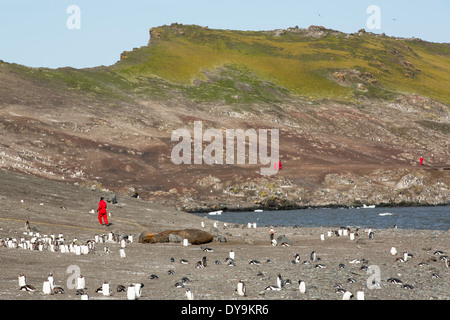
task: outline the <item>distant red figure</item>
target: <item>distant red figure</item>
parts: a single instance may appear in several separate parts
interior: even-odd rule
[[[420,165],[423,166],[423,157],[421,156],[419,160],[420,160]]]
[[[281,161],[277,162],[279,163],[274,163],[274,169],[277,170],[277,166],[278,166],[278,170],[282,170],[282,168]]]
[[[102,218],[107,226],[109,225],[107,217],[107,212],[106,207],[107,209],[107,204],[103,197],[100,198],[99,206],[97,210],[98,214],[98,219],[101,225],[102,225]]]

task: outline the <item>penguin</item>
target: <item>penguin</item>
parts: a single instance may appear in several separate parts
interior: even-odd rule
[[[425,262],[421,262],[417,265],[421,267],[424,266],[429,266],[429,264]]]
[[[358,291],[357,292],[356,296],[357,300],[365,300],[364,293],[364,291],[362,289],[362,288]]]
[[[55,287],[52,290],[54,295],[55,294],[65,294],[65,292],[63,288],[61,287]]]
[[[246,287],[245,283],[241,280],[239,280],[237,286],[237,290],[236,288],[237,293],[241,296],[246,296]]]
[[[282,289],[284,288],[284,282],[281,276],[281,274],[278,274],[277,279],[277,286]]]
[[[369,236],[369,240],[373,240],[374,234],[374,232],[372,231],[370,231]]]
[[[183,264],[189,264],[188,260],[184,259],[180,259],[180,263]]]
[[[201,261],[201,262],[203,266],[203,267],[207,267],[207,260],[206,256],[204,256]]]
[[[136,283],[134,284],[135,290],[135,294],[137,299],[141,297],[142,291],[143,286],[144,288],[144,284],[142,283]]]
[[[127,299],[130,300],[136,300],[137,296],[136,298],[135,286],[133,284],[129,284],[129,286],[127,288]]]
[[[52,273],[50,273],[47,279],[50,283],[50,287],[52,291],[53,290],[55,286],[55,283],[54,278]]]
[[[249,263],[249,264],[254,265],[259,265],[262,263],[260,261],[256,260],[251,260]]]
[[[126,257],[125,249],[123,248],[122,247],[119,251],[120,253],[120,257],[121,259],[125,259]]]
[[[77,289],[75,293],[77,295],[87,295],[87,291],[86,293],[83,289]]]
[[[214,264],[219,265],[223,264],[222,263],[220,260],[216,260],[215,259]]]
[[[345,291],[345,293],[343,295],[342,300],[351,300],[349,299],[353,298],[353,294],[349,291]]]
[[[397,254],[397,251],[395,247],[391,247],[390,252],[392,256],[393,254],[393,256]]]
[[[174,286],[178,288],[183,288],[186,286],[181,282],[176,282]]]
[[[347,291],[343,288],[335,288],[335,292],[338,293],[342,293],[343,294]]]
[[[403,259],[405,263],[407,261],[409,256],[407,251],[403,252]]]
[[[440,275],[438,273],[434,273],[430,276],[432,276],[432,278],[440,278]]]
[[[315,268],[326,268],[326,265],[322,264],[317,264],[316,263]]]
[[[300,261],[300,256],[297,252],[297,254],[295,254],[294,258],[291,262],[293,263],[291,264],[298,264]]]
[[[104,296],[110,296],[110,286],[108,282],[106,281],[105,281],[102,286],[102,292]]]
[[[354,283],[357,281],[355,279],[350,277],[350,278],[347,279],[347,283]]]
[[[160,278],[156,275],[154,273],[153,275],[152,273],[149,277],[149,279],[156,280]]]
[[[214,250],[212,248],[207,247],[203,248],[204,253],[205,252],[209,252],[210,253],[214,252]]]
[[[316,253],[315,251],[312,251],[310,255],[310,260],[312,261],[316,261],[317,258]]]
[[[232,250],[230,250],[229,254],[229,258],[233,259],[234,261],[235,257],[235,252]]]
[[[402,285],[403,283],[402,281],[396,278],[390,278],[386,281],[389,283],[397,284]]]
[[[341,269],[345,269],[345,264],[341,263],[337,266]]]
[[[191,280],[187,277],[183,277],[181,280],[182,283],[189,283],[190,281]]]
[[[404,284],[402,288],[405,289],[409,289],[410,290],[414,289],[414,286],[409,284]]]
[[[127,287],[126,289],[126,287],[122,285],[118,285],[116,289],[117,292],[126,292]]]
[[[168,272],[168,275],[174,275],[175,273],[175,271],[173,270],[168,270],[167,274]]]
[[[300,280],[298,281],[299,287],[298,285],[299,289],[300,294],[301,293],[305,293],[306,291],[306,285],[304,281]]]
[[[18,278],[19,286],[19,288],[26,286],[26,276],[24,274],[20,274]]]
[[[205,228],[205,222],[203,221],[201,221],[201,227],[204,228]]]
[[[357,264],[361,263],[361,260],[359,259],[355,259],[357,258],[350,260],[349,263],[353,264]]]
[[[434,253],[434,255],[442,255],[446,253],[440,250],[436,250]]]
[[[48,295],[52,294],[51,285],[50,286],[50,281],[46,280],[48,281],[44,281],[43,285],[43,289],[42,289],[44,294],[47,295]]]
[[[172,256],[169,260],[171,262],[175,262],[175,260]]]
[[[281,289],[281,288],[277,286],[270,285],[266,287],[265,290],[268,291],[280,291]]]
[[[36,291],[36,288],[34,286],[30,285],[25,285],[21,287],[20,288],[19,290],[23,291],[32,292]]]
[[[187,300],[194,300],[194,296],[192,292],[188,287],[186,290],[185,296],[186,295]]]
[[[84,279],[83,275],[80,275],[77,279],[77,284],[76,289],[85,289],[85,277]]]

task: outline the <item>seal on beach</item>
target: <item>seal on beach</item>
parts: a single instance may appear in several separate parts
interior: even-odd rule
[[[245,283],[241,280],[239,280],[237,286],[237,290],[236,288],[237,293],[241,296],[246,296],[246,287]]]

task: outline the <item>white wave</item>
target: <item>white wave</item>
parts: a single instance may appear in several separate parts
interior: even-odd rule
[[[394,214],[392,213],[387,212],[385,213],[379,213],[379,216],[390,216]]]

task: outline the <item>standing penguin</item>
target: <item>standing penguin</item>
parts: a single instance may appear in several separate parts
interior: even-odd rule
[[[18,278],[19,285],[19,289],[20,288],[26,285],[26,276],[24,274],[20,274]]]
[[[281,276],[281,274],[278,274],[277,279],[277,286],[281,289],[285,288],[284,287],[284,282]]]
[[[187,299],[190,300],[194,300],[194,296],[192,292],[188,287],[186,290],[186,294],[185,294]]]
[[[80,290],[85,289],[85,279],[81,274],[79,278],[77,278],[77,284],[76,288],[77,290],[82,289]]]
[[[44,281],[43,286],[43,292],[45,295],[49,295],[53,293],[52,292],[51,286],[49,281],[47,280],[48,281]]]
[[[144,286],[144,284],[142,283],[136,283],[134,284],[135,288],[135,291],[136,299],[140,298],[142,293],[142,289]]]
[[[245,283],[241,280],[240,279],[237,285],[237,290],[236,288],[237,293],[241,296],[246,296],[246,288]]]
[[[350,300],[353,296],[353,294],[349,291],[345,291],[343,295],[342,300]]]
[[[300,280],[298,281],[299,285],[299,292],[301,293],[305,293],[306,291],[306,285],[304,281]]]
[[[130,284],[127,289],[127,299],[130,300],[136,300],[136,291],[135,291],[136,289],[134,285],[132,284]]]
[[[108,282],[106,281],[105,281],[102,286],[102,289],[101,289],[104,296],[110,296],[110,286]]]
[[[55,283],[54,278],[52,273],[50,273],[47,279],[50,283],[50,287],[52,291],[53,290],[55,286]]]
[[[316,252],[314,251],[312,251],[310,255],[310,260],[312,261],[316,261],[317,257]]]

